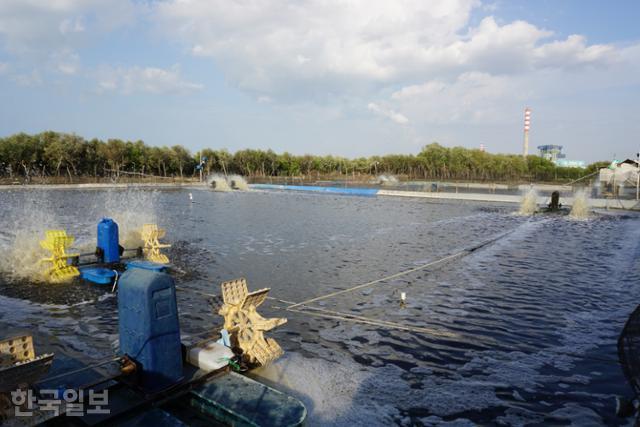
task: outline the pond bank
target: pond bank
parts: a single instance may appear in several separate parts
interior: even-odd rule
[[[188,182],[183,183],[93,183],[71,184],[39,184],[17,185],[0,185],[0,191],[5,190],[19,190],[44,189],[48,190],[63,189],[100,189],[121,188],[125,189],[138,188],[160,188],[164,189],[196,187],[206,186],[206,183]]]
[[[400,190],[372,189],[359,189],[367,196],[388,196],[401,197],[424,198],[446,200],[459,200],[479,202],[510,203],[520,204],[522,200],[522,196],[518,194],[465,193],[412,191]],[[261,190],[309,191],[320,192],[353,194],[358,195],[358,189],[353,188],[331,187],[299,186],[269,185],[271,184],[252,184],[249,188]],[[635,200],[591,198],[588,201],[590,207],[594,208],[609,209],[640,210],[640,203]],[[573,206],[574,201],[574,197],[562,197],[561,203],[566,206]],[[549,203],[549,197],[545,196],[537,196],[537,205],[545,205]]]

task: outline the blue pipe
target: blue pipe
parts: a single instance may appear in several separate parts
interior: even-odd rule
[[[282,190],[301,191],[316,192],[351,195],[371,197],[376,196],[379,189],[359,188],[331,187],[317,186],[287,185],[263,184],[252,184],[249,188],[269,190]]]

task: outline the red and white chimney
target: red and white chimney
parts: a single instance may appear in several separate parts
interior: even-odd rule
[[[524,132],[523,153],[523,157],[527,157],[528,153],[529,137],[529,133],[531,121],[531,109],[527,107],[524,112]]]

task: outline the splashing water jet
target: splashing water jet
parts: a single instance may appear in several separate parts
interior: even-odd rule
[[[207,180],[208,184],[213,190],[223,192],[227,192],[232,190],[228,183],[226,177],[220,174],[214,174],[209,176]]]
[[[152,223],[159,223],[155,208],[159,194],[157,191],[137,190],[128,190],[124,192],[117,190],[113,190],[108,192],[104,200],[104,208],[99,203],[96,207],[97,211],[102,213],[102,216],[106,216],[112,218],[118,224],[120,232],[120,243],[126,248],[133,248],[142,246],[143,242],[140,233],[140,231],[145,224]]]
[[[231,175],[229,178],[230,187],[236,190],[246,191],[249,190],[248,184],[244,177],[239,175]]]
[[[27,201],[23,206],[23,210],[13,221],[14,226],[5,247],[3,247],[4,256],[0,257],[0,270],[15,279],[26,279],[36,281],[43,281],[41,259],[48,254],[40,245],[45,229],[59,228],[47,198]]]
[[[383,174],[381,175],[380,175],[376,178],[376,182],[381,185],[386,186],[398,185],[399,181],[397,177],[393,175],[389,175]]]
[[[531,188],[527,193],[523,195],[518,213],[518,214],[523,215],[532,215],[536,213],[538,209],[537,202],[538,195],[535,189]]]
[[[579,190],[575,192],[574,197],[572,208],[569,217],[576,219],[585,219],[589,218],[590,214],[589,201],[587,194],[585,190]]]

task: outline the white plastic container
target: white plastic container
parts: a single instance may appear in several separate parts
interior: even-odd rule
[[[234,357],[234,355],[231,349],[214,341],[210,341],[189,349],[187,356],[187,361],[192,365],[197,367],[202,370],[209,372],[220,369],[228,365],[228,360]]]

